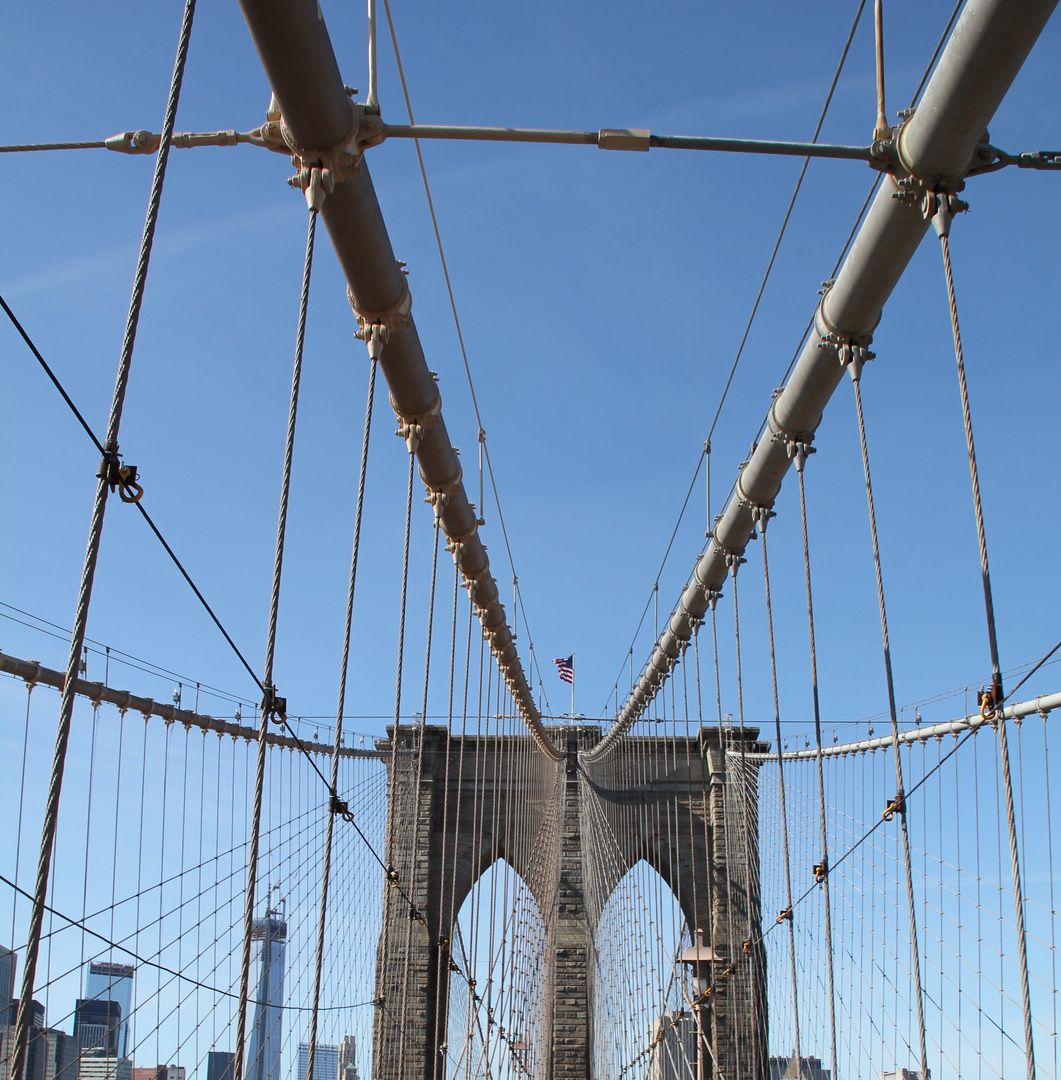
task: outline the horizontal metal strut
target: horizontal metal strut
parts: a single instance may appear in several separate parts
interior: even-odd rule
[[[715,523],[712,536],[638,680],[608,732],[597,747],[582,754],[589,762],[604,756],[639,717],[673,669],[708,609],[720,594],[734,560],[744,552],[762,512],[771,508],[794,457],[811,443],[825,407],[842,378],[846,364],[861,364],[886,302],[927,231],[930,210],[941,191],[945,199],[981,161],[978,150],[988,124],[1055,7],[1058,0],[969,0],[912,117],[903,124],[896,137],[897,153],[909,176],[900,181],[887,175],[835,281],[828,284],[815,315],[813,329],[786,385],[777,394],[768,412],[767,431],[741,468],[731,497]]]
[[[551,144],[595,145],[602,149],[636,151],[647,151],[651,148],[664,148],[869,161],[887,161],[887,155],[880,145],[858,146],[675,135],[657,135],[640,129],[603,129],[591,131],[438,125],[383,125],[384,138],[406,138]]]
[[[510,629],[485,548],[478,535],[478,518],[464,487],[460,461],[447,433],[436,376],[429,369],[411,312],[411,296],[402,265],[397,262],[362,150],[379,142],[380,118],[353,103],[342,80],[318,0],[240,0],[244,16],[274,94],[266,128],[277,131],[300,166],[298,177],[308,197],[317,202],[347,282],[347,294],[371,356],[378,357],[402,435],[418,463],[420,474],[480,619],[480,623],[519,712],[541,749],[555,762],[563,759],[544,729]]]

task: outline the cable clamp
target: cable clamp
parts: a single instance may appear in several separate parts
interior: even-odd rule
[[[263,697],[261,707],[263,714],[278,724],[283,724],[287,718],[287,705],[286,698],[277,695],[275,684],[264,687]]]
[[[735,488],[739,504],[742,508],[752,510],[753,522],[759,523],[764,511],[768,516],[763,521],[763,529],[765,532],[765,521],[770,517],[775,516],[771,509],[772,503],[766,504],[760,504],[746,494],[742,484],[743,473],[747,467],[751,454],[742,464],[736,480]],[[754,539],[756,535],[753,528],[751,539]]]
[[[829,319],[824,305],[835,282],[825,282],[821,300],[814,314],[814,326],[819,338],[818,347],[835,351],[839,363],[847,369],[853,381],[859,381],[863,364],[876,357],[868,348],[872,341],[875,328],[880,319],[879,314],[877,321],[869,331],[859,334],[846,332],[835,326]]]
[[[770,519],[777,515],[768,505],[753,505],[752,510],[753,521],[758,527],[761,533],[765,534],[767,525]]]
[[[331,193],[335,185],[359,173],[364,150],[383,141],[381,117],[365,113],[363,105],[350,101],[351,121],[347,134],[330,149],[320,150],[299,147],[282,116],[274,94],[267,112],[267,122],[260,130],[263,144],[272,149],[279,149],[274,144],[277,134],[291,155],[291,162],[299,172],[287,182],[304,191],[311,210],[319,210],[326,195]]]
[[[161,135],[144,130],[126,131],[107,138],[104,142],[105,148],[109,150],[129,154],[151,154],[157,151],[161,142]]]
[[[397,408],[391,396],[391,403],[398,421],[396,435],[405,439],[410,455],[415,453],[426,432],[439,423],[441,418],[441,396],[436,387],[435,398],[428,410],[420,414],[409,416],[403,415]],[[458,481],[462,474],[458,471]]]
[[[795,462],[798,470],[802,472],[807,457],[816,452],[812,445],[815,431],[796,431],[785,427],[777,417],[776,409],[783,390],[775,391],[775,396],[768,414],[767,423],[772,442],[784,444],[789,458]]]
[[[425,927],[427,926],[427,922],[426,917],[421,914],[415,906],[410,906],[409,916],[410,920],[414,921]]]
[[[403,286],[401,295],[389,308],[375,312],[360,308],[355,301],[352,289],[348,284],[347,291],[347,299],[358,320],[360,329],[354,335],[360,340],[365,340],[364,330],[366,326],[382,325],[392,332],[409,325],[409,314],[411,310],[411,296],[406,273],[404,269],[405,264],[399,261],[397,265],[403,270]]]
[[[374,998],[372,1002],[373,1006],[377,1008],[381,1008],[385,1007],[386,1000],[385,995],[381,994]]]
[[[824,855],[822,859],[819,863],[813,864],[812,870],[816,884],[822,884],[826,879],[829,869],[827,859]]]
[[[441,515],[450,501],[451,496],[455,494],[461,489],[463,476],[461,465],[458,459],[457,464],[457,471],[454,477],[442,485],[430,485],[424,478],[421,470],[421,478],[429,491],[424,500],[433,506],[436,525],[440,523]]]
[[[400,883],[400,878],[398,870],[392,866],[389,866],[384,873],[387,881],[392,888],[398,888]]]
[[[139,502],[143,494],[143,487],[138,483],[139,477],[136,465],[123,465],[116,449],[104,453],[96,473],[97,478],[104,479],[113,494],[117,490],[122,501],[128,503]]]
[[[741,945],[742,953],[747,954],[751,952],[753,943],[751,938],[743,940]]]
[[[905,798],[904,793],[900,790],[887,804],[885,809],[882,814],[882,819],[887,822],[890,822],[896,814],[905,816]]]
[[[732,576],[735,580],[740,565],[746,562],[746,559],[738,552],[726,549],[722,549],[725,554],[726,565],[729,569]]]
[[[992,722],[998,717],[999,713],[998,707],[1001,703],[1003,698],[1001,684],[997,683],[989,690],[982,688],[977,691],[977,704],[981,718],[984,722]]]
[[[347,802],[341,800],[334,790],[330,793],[329,808],[330,813],[337,814],[345,821],[352,823],[354,819],[353,813],[350,810]]]
[[[787,907],[782,909],[775,920],[776,925],[788,921],[790,924],[793,920],[792,906]]]
[[[477,525],[473,525],[471,529],[458,536],[451,536],[445,546],[445,550],[452,554],[455,564],[459,565],[461,559],[466,549],[467,541],[477,534]],[[469,580],[463,580],[461,584],[465,587],[469,586]]]

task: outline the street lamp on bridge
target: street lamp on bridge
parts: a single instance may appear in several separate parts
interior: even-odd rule
[[[680,958],[681,962],[689,966],[693,984],[694,998],[692,1006],[696,1019],[697,1055],[697,1080],[704,1080],[704,1040],[702,1020],[702,998],[712,984],[712,973],[711,966],[718,958],[711,947],[704,944],[702,929],[697,929],[695,943],[683,951]]]

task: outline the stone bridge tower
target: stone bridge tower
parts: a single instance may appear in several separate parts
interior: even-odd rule
[[[594,931],[600,915],[592,897],[607,897],[628,868],[644,858],[671,887],[692,932],[700,927],[716,955],[737,966],[705,1016],[705,1078],[763,1080],[767,1077],[766,969],[763,947],[743,948],[748,936],[758,937],[760,922],[756,764],[742,764],[741,748],[761,752],[757,729],[727,731],[725,748],[715,728],[691,737],[629,736],[602,762],[584,765],[578,754],[599,742],[598,728],[551,728],[552,741],[567,752],[558,766],[536,751],[528,755],[526,736],[451,736],[442,726],[402,726],[376,745],[388,762],[388,865],[400,869],[400,885],[427,924],[415,922],[397,889],[388,888],[378,953],[373,1080],[445,1080],[450,970],[446,948],[457,914],[478,878],[503,857],[525,881],[539,908],[547,934],[546,1053],[541,1080],[589,1080],[593,1077]],[[585,841],[588,829],[599,828],[603,816],[617,856],[602,864]],[[512,814],[519,815],[521,829],[508,829]],[[522,837],[505,850],[508,835]],[[512,767],[521,752],[523,765]]]

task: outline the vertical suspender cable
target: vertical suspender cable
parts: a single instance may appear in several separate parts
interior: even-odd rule
[[[342,744],[342,730],[349,657],[352,620],[370,436],[377,362],[373,357],[370,361],[370,371],[356,504],[340,673],[331,774],[331,802],[326,824],[318,929],[308,1047],[306,1077],[296,1080],[313,1080],[315,1057],[329,882],[331,865],[334,818],[339,808],[338,791],[339,754]]]
[[[317,215],[318,211],[312,208],[309,216],[287,428],[272,582],[263,683],[264,692],[258,739],[258,748],[248,861],[244,919],[244,932],[238,1005],[234,1080],[243,1080],[243,1056],[250,969],[250,957],[254,911],[268,727],[270,719],[277,714],[285,716],[278,706],[273,679],[273,669],[292,465],[306,321]]]
[[[786,792],[784,778],[783,754],[777,681],[777,672],[768,559],[766,529],[769,511],[763,510],[760,519],[760,526],[763,560],[765,596],[770,654],[773,697],[775,712],[775,730],[777,745],[777,758],[779,777],[781,821],[782,829],[787,912],[786,919],[788,925],[791,963],[793,1018],[795,1034],[795,1053],[797,1061],[801,1061],[797,966],[796,962],[793,908]]]
[[[368,0],[367,6],[368,22],[368,92],[366,100],[366,109],[378,111],[379,107],[378,96],[376,12],[376,0]]]
[[[388,862],[387,873],[389,885],[393,886],[397,883],[393,861],[397,856],[398,827],[395,816],[395,794],[399,787],[397,750],[399,739],[399,728],[404,652],[404,643],[411,527],[411,513],[415,456],[410,452],[408,471],[399,626],[394,718],[391,741],[391,753],[389,777],[390,797],[388,801],[386,855]],[[377,1033],[373,1046],[375,1061],[374,1076],[381,1076],[383,1070],[386,1035],[384,1030],[386,1007],[386,981],[380,993],[383,999],[379,1007]],[[381,955],[385,975],[392,973],[391,960],[389,953],[391,912],[394,888],[386,888],[385,893]]]
[[[992,592],[981,497],[961,339],[953,280],[948,238],[950,218],[948,196],[942,195],[940,209],[933,221],[940,235],[967,449],[981,570],[992,672],[991,702],[984,707],[996,710],[1006,808],[1008,836],[1012,871],[1022,993],[1022,1003],[1028,1080],[1035,1079],[1035,1065],[1023,893],[1015,817],[1014,802],[1005,715],[1002,708],[1003,694]]]
[[[874,139],[883,140],[890,138],[890,129],[888,123],[885,102],[884,75],[883,28],[883,5],[882,0],[875,0],[875,52],[877,117],[874,134]]]
[[[899,819],[903,848],[910,926],[911,960],[915,984],[921,1072],[923,1078],[928,1076],[928,1072],[923,993],[917,932],[916,910],[901,760],[888,628],[871,478],[860,388],[860,361],[856,358],[850,362],[849,371],[852,377],[865,481],[882,637],[882,642],[893,744],[897,791],[892,806]]]
[[[818,683],[816,663],[816,642],[815,635],[804,480],[805,448],[798,447],[795,456],[800,496],[809,632],[813,707],[814,713],[821,841],[821,876],[824,893],[825,925],[827,960],[827,984],[829,999],[830,1041],[833,1080],[839,1080],[836,1033],[836,1002],[834,976],[834,963],[828,854],[828,842]]]
[[[159,148],[157,155],[108,423],[73,626],[42,832],[39,861],[26,948],[23,980],[17,1013],[15,1042],[11,1065],[11,1080],[23,1080],[27,1054],[33,992],[58,816],[58,812],[77,681],[110,482],[118,463],[118,437],[170,147],[182,83],[196,0],[186,0]]]

